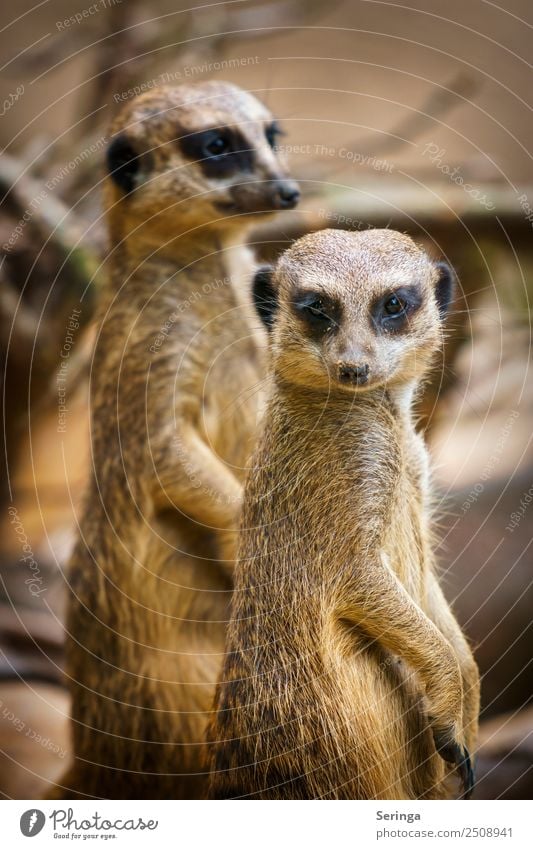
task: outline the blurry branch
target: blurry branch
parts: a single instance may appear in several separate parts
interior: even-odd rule
[[[0,264],[0,349],[6,385],[12,387],[10,403],[4,414],[9,420],[7,430],[16,435],[23,424],[23,411],[30,384],[34,403],[45,401],[51,394],[50,386],[57,364],[68,315],[84,294],[83,307],[79,319],[80,326],[87,326],[92,316],[94,301],[94,287],[91,283],[97,268],[96,256],[79,241],[83,234],[83,225],[60,200],[43,191],[42,184],[25,176],[19,177],[23,166],[16,160],[5,155],[0,158],[0,191],[4,197],[0,219],[0,233],[3,246]]]
[[[188,25],[183,20],[184,15],[177,15],[174,24],[169,28],[167,19],[160,22],[151,20],[148,25],[139,26],[140,0],[131,0],[125,9],[123,5],[111,7],[106,20],[108,37],[97,44],[94,68],[94,80],[91,92],[88,112],[93,111],[104,103],[113,103],[113,94],[127,88],[135,77],[147,75],[147,69],[154,60],[154,56],[163,48],[165,39],[172,40],[187,31]]]
[[[462,105],[464,101],[478,94],[481,86],[468,73],[460,72],[445,85],[432,90],[421,106],[418,111],[410,113],[393,128],[391,137],[376,139],[374,135],[369,135],[357,141],[359,145],[367,143],[373,145],[372,149],[375,154],[385,153],[389,155],[402,148],[406,140],[413,141],[421,137],[436,121],[444,121],[455,108]]]
[[[388,157],[402,149],[409,142],[413,142],[420,137],[437,121],[443,122],[455,108],[461,105],[465,99],[471,98],[478,93],[480,86],[470,75],[460,72],[446,85],[441,88],[433,89],[417,111],[410,113],[400,121],[384,136],[375,132],[347,142],[344,146],[348,148],[352,147],[361,150],[371,150],[374,157],[381,155]],[[332,176],[346,168],[345,162],[331,166],[323,163],[319,160],[315,160],[297,174],[303,179],[308,178],[320,180]]]
[[[307,24],[311,21],[321,17],[324,11],[324,0],[306,0],[305,4],[300,0],[255,0],[255,2],[248,2],[245,7],[235,9],[232,23],[236,29],[242,30],[242,32],[232,33],[231,38],[235,40],[248,39],[252,36],[255,40],[261,37],[271,37],[273,30],[278,33],[278,26],[290,27],[289,21],[297,21],[299,25]],[[328,12],[340,4],[341,0],[328,0]],[[247,30],[255,30],[259,31],[251,33]],[[294,32],[289,28],[288,33]]]
[[[67,321],[74,306],[79,307],[81,295],[87,291],[78,320],[80,326],[87,325],[93,314],[94,288],[90,283],[96,270],[96,261],[92,252],[77,244],[84,231],[81,221],[39,181],[21,175],[24,167],[20,161],[4,155],[0,159],[0,190],[3,199],[0,215],[0,242],[2,246],[0,264],[0,351],[2,435],[0,441],[0,510],[11,499],[10,482],[17,465],[21,447],[31,430],[32,418],[41,407],[50,405],[53,395],[52,387],[65,338]]]
[[[50,192],[44,191],[41,183],[27,176],[20,176],[23,169],[19,161],[4,154],[0,159],[0,190],[3,196],[3,211],[15,227],[27,216],[28,220],[23,233],[6,256],[5,267],[9,268],[11,261],[25,251],[31,250],[38,264],[40,255],[48,251],[53,253],[58,272],[61,268],[62,279],[68,280],[68,290],[75,298],[85,291],[97,267],[95,257],[84,248],[81,240],[85,229],[82,222],[78,221],[72,210]],[[32,282],[18,280],[18,288],[22,290],[24,283]]]
[[[18,364],[27,358],[28,350],[30,350],[38,328],[38,317],[32,309],[22,302],[19,306],[20,293],[7,274],[3,262],[0,268],[0,339],[7,342],[11,335],[10,351],[11,355]]]
[[[195,12],[185,0],[173,13],[155,14],[154,7],[139,0],[128,0],[127,4],[111,5],[96,16],[87,18],[82,26],[72,27],[56,33],[29,52],[15,58],[12,64],[17,75],[43,73],[79,53],[91,48],[96,55],[92,100],[99,104],[105,99],[110,88],[116,90],[155,63],[157,51],[163,51],[177,40],[183,43],[177,46],[180,54],[191,52],[190,40],[209,34],[209,46],[195,44],[193,52],[214,55],[219,53],[222,44],[269,37],[281,27],[287,27],[292,31],[291,20],[297,21],[294,27],[319,17],[323,11],[323,0],[309,0],[304,4],[299,0],[235,0],[229,4],[216,3],[207,9],[201,8]],[[341,0],[330,0],[329,7],[338,5]]]

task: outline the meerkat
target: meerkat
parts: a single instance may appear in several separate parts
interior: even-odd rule
[[[243,244],[247,229],[261,215],[295,207],[300,192],[275,148],[280,129],[268,110],[255,97],[233,85],[215,81],[154,90],[128,103],[113,124],[107,154],[105,206],[109,236],[108,281],[100,309],[90,383],[92,472],[69,573],[70,585],[66,671],[72,695],[72,728],[74,763],[51,796],[115,798],[189,798],[203,795],[207,768],[204,760],[205,728],[222,659],[244,470],[254,443],[264,368],[264,330],[254,310],[251,293],[252,257]]]
[[[472,791],[473,777],[469,752],[475,747],[480,685],[473,655],[438,585],[432,548],[428,452],[413,425],[412,400],[437,351],[453,287],[452,274],[444,264],[433,264],[409,237],[387,229],[351,233],[329,229],[303,237],[282,255],[273,274],[264,268],[254,281],[258,308],[271,333],[271,387],[259,439],[246,481],[227,652],[209,732],[211,751],[210,797],[378,799],[448,798],[455,789],[450,767],[458,769],[465,797]]]

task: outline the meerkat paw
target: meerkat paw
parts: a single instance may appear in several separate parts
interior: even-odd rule
[[[446,763],[454,766],[458,773],[462,783],[462,793],[460,798],[468,800],[471,796],[474,788],[475,778],[470,754],[467,748],[458,742],[450,731],[440,731],[433,729],[433,736],[436,749],[438,753]]]

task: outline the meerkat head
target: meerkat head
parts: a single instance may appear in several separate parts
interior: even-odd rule
[[[206,225],[220,228],[243,227],[243,215],[252,223],[256,215],[294,207],[299,199],[298,184],[288,177],[286,166],[276,149],[276,142],[281,129],[266,107],[253,96],[232,84],[212,81],[196,84],[154,89],[129,102],[114,122],[107,152],[107,207],[132,230],[142,224],[144,234],[151,229],[159,240],[176,235],[176,220],[185,228]]]
[[[260,269],[254,283],[255,302],[260,315],[271,332],[273,363],[277,375],[285,381],[325,391],[361,392],[380,387],[414,383],[423,376],[441,342],[443,321],[453,295],[453,275],[444,263],[435,263],[407,236],[394,231],[373,229],[356,233],[336,230],[325,230],[305,236],[283,254],[274,270]]]

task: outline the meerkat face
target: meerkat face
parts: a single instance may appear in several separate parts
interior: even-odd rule
[[[286,166],[276,151],[276,141],[281,129],[264,105],[250,94],[233,85],[217,82],[209,82],[193,85],[156,89],[131,101],[115,122],[107,154],[109,179],[110,205],[120,202],[120,214],[127,217],[131,227],[141,222],[146,230],[151,221],[160,239],[175,232],[176,219],[191,227],[206,224],[223,227],[242,226],[242,215],[249,215],[251,223],[255,215],[295,207],[299,198],[298,185],[288,177]]]
[[[301,238],[282,256],[273,275],[263,268],[255,278],[254,293],[258,312],[272,332],[272,351],[275,371],[286,381],[328,391],[361,392],[380,387],[412,383],[424,375],[441,341],[443,320],[451,301],[453,285],[452,274],[446,265],[432,263],[408,236],[389,230],[369,230],[356,233],[326,230]]]

